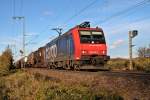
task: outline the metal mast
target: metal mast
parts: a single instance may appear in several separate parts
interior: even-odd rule
[[[13,19],[15,20],[19,19],[17,20],[22,20],[23,33],[22,34],[22,48],[21,53],[24,58],[26,56],[25,45],[25,17],[23,16],[14,16]]]

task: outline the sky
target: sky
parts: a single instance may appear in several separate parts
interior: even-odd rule
[[[138,34],[133,40],[134,47],[133,48],[133,56],[136,57],[137,55],[137,50],[139,47],[148,46],[150,43],[150,35],[149,31],[150,25],[150,0],[0,0],[0,55],[9,44],[13,51],[15,59],[21,58],[19,51],[22,47],[22,43],[23,19],[21,20],[17,19],[15,20],[11,17],[16,16],[24,16],[25,27],[25,31],[26,37],[25,35],[26,45],[26,55],[49,42],[53,39],[58,36],[57,32],[51,30],[52,28],[61,27],[63,28],[63,32],[65,32],[71,28],[85,21],[90,21],[93,28],[97,26],[103,29],[108,47],[108,53],[112,58],[119,57],[128,58],[128,32],[132,30],[138,30]]]

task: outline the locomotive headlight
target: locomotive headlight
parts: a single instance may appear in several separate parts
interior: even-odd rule
[[[105,54],[105,50],[104,51],[103,49],[102,54]]]
[[[82,54],[86,54],[88,52],[84,50],[83,49]]]
[[[79,60],[81,58],[77,57],[76,56],[76,60]]]

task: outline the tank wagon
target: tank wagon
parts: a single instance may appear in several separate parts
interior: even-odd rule
[[[98,65],[103,65],[108,61],[110,57],[107,54],[107,47],[103,30],[100,28],[99,27],[93,28],[90,27],[90,23],[89,22],[85,22],[81,24],[74,27],[65,33],[59,36],[48,43],[43,47],[40,48],[36,51],[31,53],[28,57],[27,63],[31,66],[29,67],[36,67],[41,66],[51,68],[56,68],[73,69],[78,70],[82,68],[83,66],[92,65],[96,67],[101,67]]]

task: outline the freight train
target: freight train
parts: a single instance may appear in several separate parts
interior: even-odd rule
[[[57,68],[72,69],[79,70],[84,66],[91,65],[96,67],[100,67],[100,65],[104,65],[110,58],[111,57],[107,55],[107,47],[103,30],[100,28],[99,27],[93,28],[90,27],[90,22],[84,22],[70,29],[70,30],[54,39],[48,43],[44,46],[39,48],[38,50],[31,53],[27,56],[27,60],[26,62],[22,61],[23,59],[18,60],[16,64],[17,64],[17,66],[21,67],[21,65],[26,65],[26,67],[46,67],[55,69]]]

